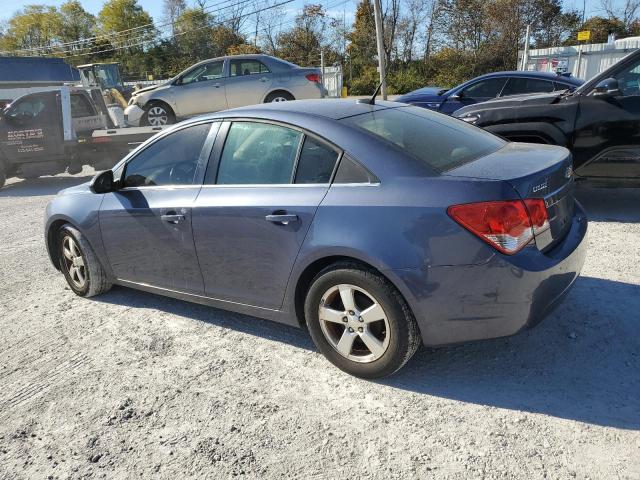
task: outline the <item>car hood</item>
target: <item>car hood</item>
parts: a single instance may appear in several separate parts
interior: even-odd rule
[[[148,87],[142,88],[132,93],[132,96],[137,96],[141,94],[146,94],[153,91],[166,88],[170,86],[169,82],[165,83],[154,85]]]
[[[557,103],[563,97],[563,92],[560,91],[551,93],[537,93],[508,96],[467,106],[455,111],[453,117],[462,117],[469,114],[494,109],[510,108],[515,109],[522,107],[534,105],[541,106],[553,104]]]
[[[78,185],[64,189],[58,192],[58,196],[67,195],[74,195],[79,194],[92,193],[90,189],[90,181]]]
[[[440,87],[425,87],[420,89],[410,92],[401,96],[396,99],[397,102],[409,103],[414,102],[436,102],[441,101],[445,98],[441,95],[438,95],[438,93],[447,90]]]

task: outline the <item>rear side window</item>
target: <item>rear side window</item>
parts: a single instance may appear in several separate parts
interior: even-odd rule
[[[396,147],[406,154],[424,163],[437,172],[444,172],[470,162],[480,157],[496,151],[504,146],[506,142],[494,135],[465,123],[463,121],[417,107],[408,106],[404,107],[379,110],[346,118],[341,121],[359,128]]]
[[[281,126],[255,122],[234,122],[231,126],[225,142],[219,166],[217,180],[217,184],[287,184],[291,183],[295,161],[302,136],[301,132]]]
[[[503,92],[502,96],[544,92],[554,92],[554,86],[553,82],[545,80],[529,78],[513,77],[509,79],[509,80]]]
[[[269,73],[269,69],[261,62],[257,60],[247,59],[249,60],[232,60],[230,64],[230,76],[240,76],[258,74],[265,73]]]
[[[339,154],[334,149],[323,143],[310,137],[306,137],[303,146],[298,163],[295,183],[301,184],[310,183],[329,183]]]

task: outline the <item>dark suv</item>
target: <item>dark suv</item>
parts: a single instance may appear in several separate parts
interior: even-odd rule
[[[468,123],[476,125],[513,141],[551,144],[565,146],[573,152],[575,174],[578,179],[588,179],[593,182],[613,185],[640,186],[640,50],[630,54],[573,92],[555,92],[547,94],[524,95],[495,100],[457,110],[454,115]]]
[[[482,102],[511,95],[516,95],[528,93],[573,90],[582,85],[583,81],[573,77],[546,72],[510,71],[503,71],[486,74],[472,79],[451,89],[442,89],[438,87],[425,87],[403,95],[396,99],[397,102],[406,103],[447,114],[451,114],[460,108]]]

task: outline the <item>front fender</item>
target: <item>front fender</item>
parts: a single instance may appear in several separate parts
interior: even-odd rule
[[[525,123],[498,124],[485,127],[485,130],[513,141],[524,141],[534,143],[543,143],[560,146],[569,147],[569,140],[561,129],[551,123],[539,122],[529,122]]]

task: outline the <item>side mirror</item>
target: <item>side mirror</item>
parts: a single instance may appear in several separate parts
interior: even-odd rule
[[[595,87],[593,91],[593,96],[613,96],[620,95],[620,92],[618,80],[614,78],[608,78],[599,82]]]
[[[90,190],[94,193],[99,194],[112,192],[116,190],[116,183],[114,180],[113,173],[110,169],[99,173],[93,178],[90,184]]]
[[[463,92],[460,92],[453,94],[448,97],[447,100],[456,101],[460,101],[464,96]]]

